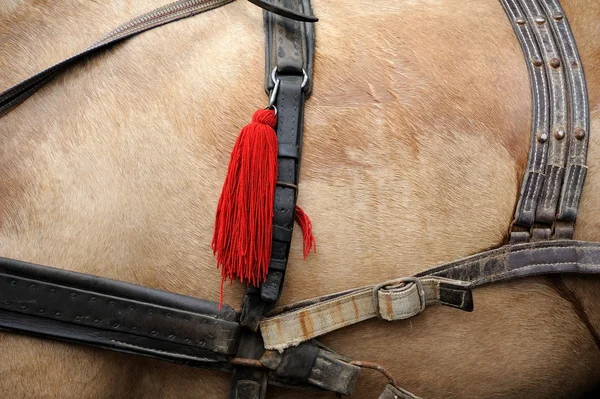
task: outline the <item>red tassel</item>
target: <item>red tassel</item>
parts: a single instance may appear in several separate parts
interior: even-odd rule
[[[303,238],[303,253],[304,259],[306,259],[312,248],[316,254],[316,242],[314,236],[312,232],[312,224],[307,214],[298,206],[296,206],[295,219],[296,223],[301,227]]]
[[[212,248],[217,260],[217,267],[221,268],[222,279],[220,290],[220,304],[223,300],[223,286],[226,280],[237,278],[256,287],[266,279],[271,254],[273,209],[275,188],[277,180],[277,166],[278,146],[275,128],[277,119],[274,110],[263,109],[255,112],[251,123],[242,129],[232,151],[227,174],[217,208]]]

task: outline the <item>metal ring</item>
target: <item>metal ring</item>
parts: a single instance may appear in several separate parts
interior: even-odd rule
[[[422,281],[416,277],[404,277],[400,278],[391,280],[375,285],[372,290],[372,302],[376,315],[378,319],[383,319],[383,318],[379,309],[379,298],[378,296],[379,290],[388,286],[401,284],[404,283],[413,283],[416,285],[419,296],[420,302],[420,312],[424,311],[426,304],[425,292],[424,290]]]
[[[276,75],[277,69],[277,67],[274,67],[271,73],[271,77],[272,81],[276,86],[279,80]],[[302,68],[303,75],[303,79],[301,84],[301,88],[304,88],[306,85],[308,81],[308,75],[305,70],[306,69]]]

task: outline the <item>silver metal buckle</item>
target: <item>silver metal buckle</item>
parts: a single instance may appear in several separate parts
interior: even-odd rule
[[[413,283],[416,285],[419,296],[420,302],[420,309],[419,313],[424,311],[426,304],[425,292],[424,290],[422,281],[416,277],[404,277],[400,278],[391,280],[378,284],[373,287],[372,294],[372,301],[375,312],[378,319],[383,319],[380,311],[378,294],[381,289],[386,287],[395,285]]]

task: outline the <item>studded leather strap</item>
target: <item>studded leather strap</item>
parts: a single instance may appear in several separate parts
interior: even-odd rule
[[[586,163],[589,125],[589,116],[585,79],[574,40],[564,13],[557,0],[501,0],[521,43],[530,72],[532,89],[534,121],[528,167],[523,180],[510,237],[511,243],[552,238],[572,238],[574,223],[587,169]],[[570,113],[566,112],[570,104]]]
[[[547,140],[549,148],[544,181],[537,204],[535,219],[536,225],[533,232],[533,239],[543,239],[549,237],[551,228],[555,220],[557,205],[560,194],[565,168],[567,151],[567,88],[558,48],[545,16],[537,0],[518,0],[521,6],[541,51],[542,59],[548,79],[549,111],[547,115],[549,123],[549,135]]]
[[[561,57],[561,63],[566,71],[567,85],[569,89],[570,121],[568,133],[569,152],[567,160],[566,173],[560,195],[557,216],[559,223],[568,224],[573,224],[575,221],[587,170],[587,152],[589,141],[589,111],[588,96],[584,72],[575,41],[566,16],[558,0],[539,0],[557,42]],[[572,238],[572,229],[570,229],[570,236],[559,235],[560,229],[555,227],[555,234],[560,236],[556,238]]]
[[[522,48],[530,76],[532,93],[533,116],[530,145],[530,151],[526,170],[523,179],[515,212],[513,227],[522,227],[526,232],[518,231],[511,233],[511,242],[527,240],[529,236],[529,229],[534,221],[537,202],[543,183],[548,151],[549,125],[549,110],[548,83],[542,56],[531,28],[527,23],[526,17],[517,0],[500,0],[507,14]]]

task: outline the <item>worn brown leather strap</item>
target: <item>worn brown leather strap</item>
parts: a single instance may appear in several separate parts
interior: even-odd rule
[[[522,48],[530,76],[532,97],[532,126],[529,156],[516,207],[511,235],[511,242],[526,241],[529,237],[529,228],[533,225],[538,198],[543,184],[548,152],[549,124],[549,110],[548,83],[542,56],[531,28],[527,23],[526,17],[517,0],[500,0],[503,6]],[[519,231],[514,228],[520,228],[525,231]]]
[[[367,286],[291,304],[275,310],[260,322],[260,327],[266,349],[282,350],[319,336],[373,317],[372,307],[364,309],[363,293],[373,293],[379,308],[389,308],[389,314],[399,314],[401,319],[415,316],[423,311],[428,305],[441,304],[469,311],[473,309],[470,290],[482,285],[531,276],[561,273],[600,274],[600,243],[565,240],[545,240],[504,246],[426,270],[411,277],[405,277],[375,286]],[[310,331],[301,327],[306,324],[312,325]],[[436,277],[446,279],[435,282]],[[391,288],[393,292],[385,292]]]
[[[600,274],[600,243],[569,240],[546,240],[548,241],[532,242],[515,245],[509,245],[485,252],[454,262],[421,272],[417,276],[433,275],[468,282],[474,288],[482,285],[510,280],[523,277],[561,273]]]
[[[574,37],[565,14],[558,0],[539,0],[544,11],[547,20],[554,34],[561,56],[561,65],[565,68],[567,79],[567,85],[569,89],[570,121],[568,132],[569,151],[567,160],[566,173],[562,186],[556,219],[564,224],[573,224],[575,221],[587,170],[587,152],[589,141],[589,111],[588,96],[583,66],[580,59]],[[556,234],[559,230],[555,228],[555,234],[560,238],[572,238],[572,227],[570,231],[570,237],[563,234]]]
[[[550,236],[551,227],[555,220],[557,205],[560,194],[565,168],[567,151],[567,87],[558,49],[551,31],[541,8],[537,0],[518,0],[521,6],[541,51],[542,59],[548,80],[549,108],[547,115],[549,119],[548,155],[544,181],[537,204],[535,219],[536,224],[533,229],[532,239],[543,239]]]
[[[523,48],[529,66],[533,96],[534,128],[527,169],[523,181],[510,236],[511,243],[554,238],[572,238],[575,219],[587,169],[586,162],[589,131],[589,116],[585,79],[574,40],[564,13],[557,0],[501,0]],[[544,70],[547,77],[547,89],[542,88],[544,82],[537,77],[534,66]],[[536,123],[536,115],[547,119],[542,130]],[[540,95],[543,100],[546,93],[549,97],[544,101],[540,101]],[[570,114],[566,112],[570,104]],[[548,148],[545,156],[544,146]]]

